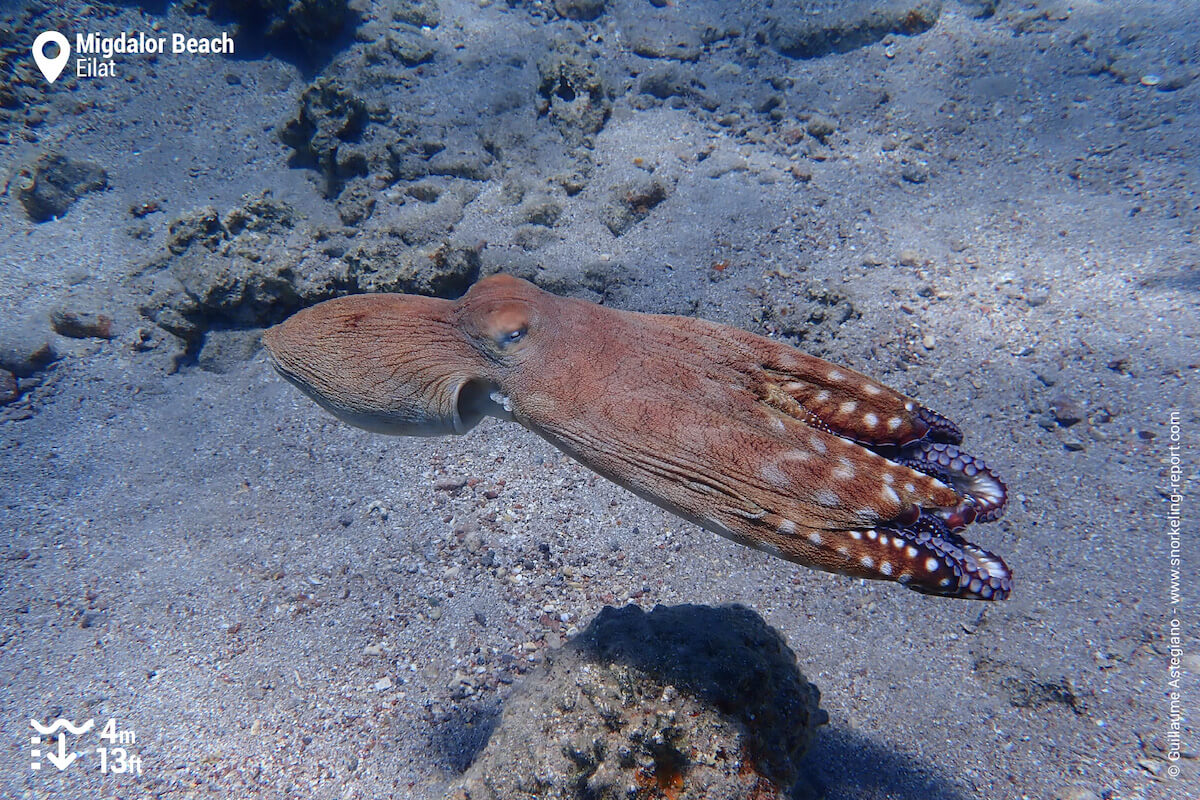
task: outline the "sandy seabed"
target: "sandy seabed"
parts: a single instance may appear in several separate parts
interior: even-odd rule
[[[5,355],[0,429],[0,709],[4,732],[0,795],[16,797],[440,797],[484,746],[514,688],[608,605],[745,605],[787,642],[829,716],[810,747],[794,797],[1176,799],[1196,796],[1199,642],[1194,612],[1198,399],[1200,4],[1193,2],[923,2],[891,32],[856,23],[897,3],[740,2],[359,2],[336,30],[307,16],[241,20],[218,3],[14,4],[1,11],[0,351]],[[475,278],[504,270],[553,290],[632,310],[695,315],[773,336],[881,379],[955,420],[1010,486],[1005,518],[972,533],[1013,568],[1016,588],[1005,603],[952,601],[804,569],[708,534],[607,483],[519,427],[488,420],[463,438],[411,439],[376,436],[336,422],[275,375],[256,344],[258,331],[306,303],[347,290],[460,291]],[[114,77],[42,79],[28,55],[31,39],[45,29],[235,38],[234,55],[114,56]],[[101,773],[95,751],[65,769],[31,769],[30,721],[61,717],[134,731],[142,775]],[[104,180],[40,223],[25,195],[39,159],[54,154],[103,170]],[[62,321],[112,319],[108,331]]]

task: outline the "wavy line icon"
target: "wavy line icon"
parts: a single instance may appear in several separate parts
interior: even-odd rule
[[[81,725],[77,727],[70,721],[64,718],[59,718],[48,726],[44,726],[35,719],[30,720],[30,725],[43,735],[52,735],[60,729],[64,729],[75,735],[80,735],[89,731],[94,725],[94,719],[90,719]]]

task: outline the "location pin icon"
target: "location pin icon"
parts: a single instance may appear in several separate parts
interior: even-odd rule
[[[70,46],[66,37],[57,31],[47,31],[42,33],[35,39],[32,49],[33,56],[38,67],[47,80],[52,83],[60,76],[70,57]],[[51,42],[58,45],[58,55],[52,58],[46,56],[44,52],[46,45]]]

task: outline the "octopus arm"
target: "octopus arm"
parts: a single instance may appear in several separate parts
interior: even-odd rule
[[[953,422],[905,395],[859,372],[803,352],[783,343],[741,330],[697,319],[666,316],[658,316],[657,320],[692,342],[705,341],[705,357],[711,362],[722,362],[742,373],[763,404],[814,427],[818,427],[853,441],[872,446],[901,445],[923,439],[958,444],[962,439],[962,433]]]

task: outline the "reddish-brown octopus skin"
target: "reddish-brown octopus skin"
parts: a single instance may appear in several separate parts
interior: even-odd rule
[[[414,435],[463,434],[487,414],[516,421],[600,474],[685,519],[742,543],[809,567],[858,577],[897,581],[919,592],[955,597],[1001,600],[1011,589],[1011,573],[1000,558],[964,540],[957,531],[977,518],[995,519],[1003,505],[1005,488],[983,462],[958,450],[961,434],[951,422],[859,372],[817,358],[770,339],[699,319],[626,312],[551,294],[514,277],[499,275],[479,281],[458,301],[386,294],[348,296],[304,309],[263,335],[275,369],[323,407],[349,423],[379,432]]]

